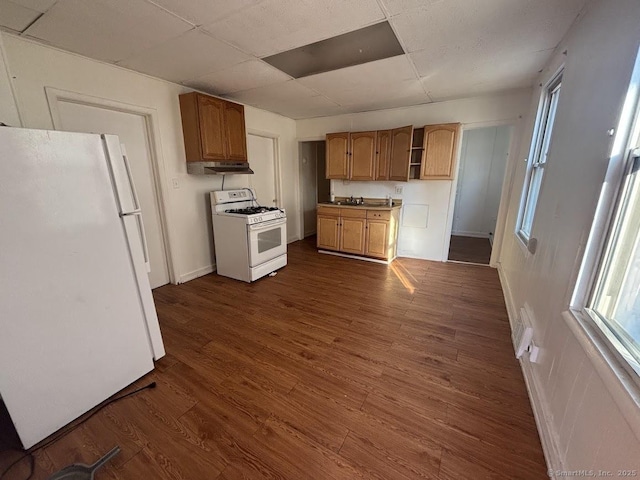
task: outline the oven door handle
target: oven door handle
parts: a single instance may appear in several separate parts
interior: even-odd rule
[[[279,218],[281,219],[276,219],[263,222],[254,224],[250,224],[249,227],[250,230],[257,230],[262,229],[273,226],[284,224],[286,223],[286,218]]]

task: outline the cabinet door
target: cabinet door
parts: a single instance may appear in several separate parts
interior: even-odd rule
[[[423,179],[449,179],[453,178],[458,135],[460,127],[460,124],[444,124],[438,125],[425,126],[424,147],[420,178]]]
[[[326,135],[326,178],[331,179],[347,179],[349,175],[348,151],[350,134],[346,132],[344,133],[335,133]]]
[[[374,180],[374,167],[376,147],[376,131],[364,132],[351,133],[351,150],[350,155],[351,161],[350,178],[353,180]]]
[[[318,215],[317,220],[317,248],[327,250],[339,250],[340,244],[339,226],[340,218],[336,216],[328,216]]]
[[[246,135],[244,111],[244,106],[230,102],[224,102],[224,113],[225,131],[227,143],[227,156],[230,160],[247,162],[247,152]]]
[[[227,158],[226,144],[225,139],[224,117],[225,101],[204,95],[198,94],[198,112],[200,132],[200,138],[202,149],[202,156],[204,160],[223,160]]]
[[[371,256],[382,258],[387,258],[387,250],[389,238],[389,227],[390,223],[389,221],[375,220],[368,220],[367,223],[366,247],[365,254]]]
[[[340,222],[341,223],[340,230],[340,251],[348,253],[363,255],[365,250],[365,230],[366,220],[363,218],[357,218],[341,217]]]
[[[413,133],[413,125],[392,130],[391,152],[390,165],[390,173],[389,180],[408,181],[410,164],[412,139]]]
[[[377,131],[376,154],[374,180],[389,180],[390,161],[391,149],[391,130]]]

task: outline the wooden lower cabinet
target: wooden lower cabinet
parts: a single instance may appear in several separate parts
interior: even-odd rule
[[[332,250],[338,251],[340,248],[340,216],[333,216],[317,215],[317,246],[319,249]]]
[[[341,217],[340,247],[340,251],[358,255],[364,255],[365,251],[365,233],[366,219],[362,218],[357,218]]]
[[[396,257],[396,248],[399,210],[368,210],[361,208],[336,208],[319,206],[317,220],[317,249],[337,251],[355,255],[360,255],[372,257],[379,259],[390,260]]]
[[[389,221],[379,220],[367,220],[367,229],[365,255],[369,256],[387,258],[387,253],[390,222]]]

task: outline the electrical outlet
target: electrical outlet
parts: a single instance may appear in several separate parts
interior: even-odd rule
[[[395,186],[395,194],[398,195],[402,195],[403,193],[403,186]]]
[[[174,189],[179,189],[179,182],[177,178],[173,178],[172,181],[172,185]]]

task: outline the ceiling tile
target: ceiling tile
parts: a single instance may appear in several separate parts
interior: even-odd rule
[[[376,0],[325,0],[320,2],[316,0],[266,0],[260,3],[205,27],[209,31],[217,37],[233,44],[248,52],[260,57],[277,53],[309,44],[383,20],[385,17]]]
[[[426,95],[422,89],[415,88],[413,93],[412,93],[401,87],[391,95],[384,97],[370,97],[359,101],[355,101],[347,106],[349,112],[360,112],[396,108],[430,103],[431,99]]]
[[[428,48],[438,48],[444,45],[451,46],[482,44],[492,48],[498,48],[507,45],[511,47],[525,47],[531,52],[553,48],[557,45],[587,0],[518,0],[448,0],[428,4],[424,7],[408,11],[393,17],[391,22],[408,52],[412,52]],[[386,0],[390,4],[396,1]]]
[[[301,85],[295,79],[271,85],[233,93],[225,97],[250,105],[290,117],[295,119],[338,114],[345,112],[343,108],[325,97]]]
[[[192,0],[188,1],[182,0],[150,0],[154,3],[161,6],[195,25],[202,25],[217,21],[248,6],[255,5],[262,0]]]
[[[298,80],[302,84],[330,98],[341,105],[349,105],[367,103],[374,101],[384,101],[415,96],[421,96],[423,101],[427,99],[420,82],[417,78],[406,54],[394,57],[303,78]]]
[[[18,32],[22,32],[26,28],[36,19],[42,14],[39,12],[23,6],[10,0],[0,0],[0,25]]]
[[[490,55],[467,55],[458,62],[450,61],[447,55],[437,58],[423,56],[420,52],[411,54],[419,71],[423,73],[428,72],[422,79],[425,88],[432,99],[439,100],[526,87],[531,86],[539,71],[547,62],[553,51],[553,49],[524,55],[516,52]]]
[[[290,80],[291,77],[260,60],[249,60],[249,61],[191,80],[184,82],[187,85],[217,95],[221,95],[252,89]]]
[[[238,64],[247,60],[251,57],[209,35],[194,29],[187,33],[141,52],[118,63],[123,66],[129,68],[172,81],[178,82],[199,77],[207,73]]]
[[[13,0],[14,2],[24,7],[43,13],[45,12],[55,4],[57,0]]]
[[[60,0],[26,31],[25,34],[46,41],[55,46],[101,60],[113,62],[126,58],[189,30],[192,26],[144,0]]]
[[[433,3],[436,3],[444,0],[381,0],[390,16],[393,16],[403,12],[426,6]]]

